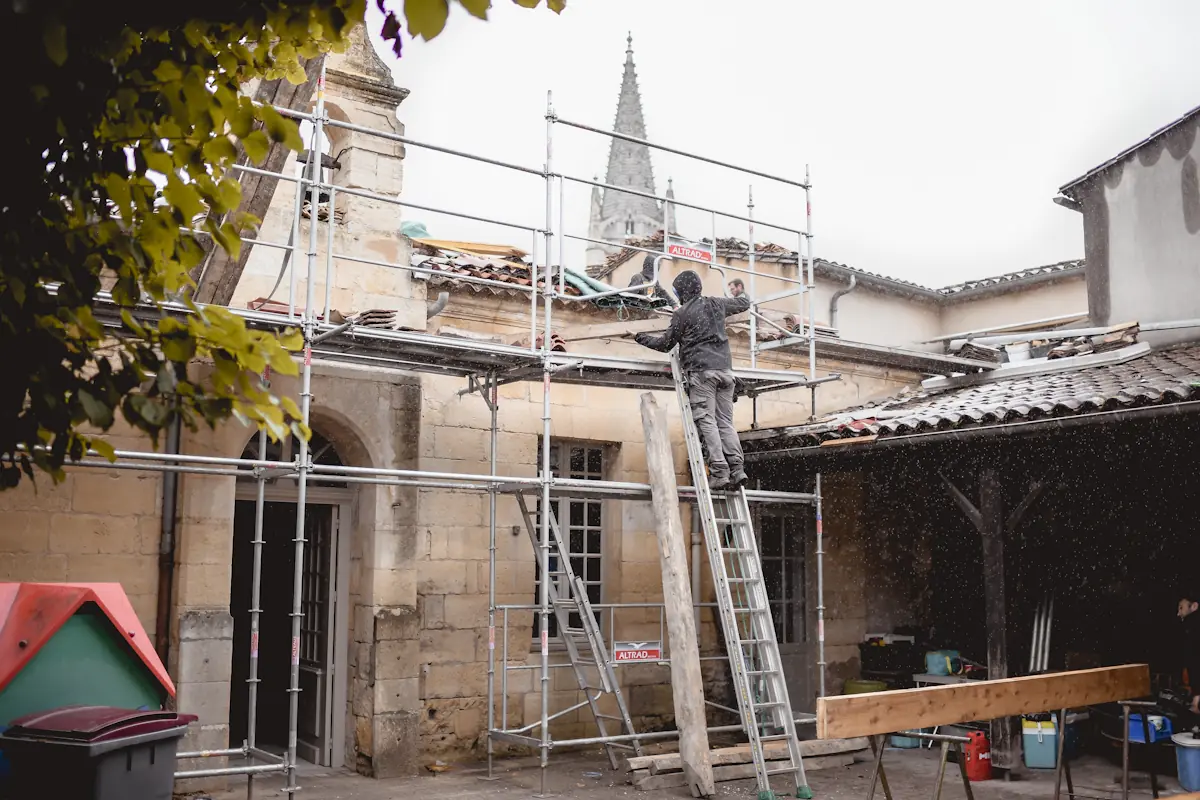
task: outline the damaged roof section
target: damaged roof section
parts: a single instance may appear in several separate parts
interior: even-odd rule
[[[508,246],[465,243],[413,238],[411,265],[433,272],[429,274],[414,273],[418,279],[426,279],[431,287],[445,287],[503,296],[528,297],[528,291],[519,287],[529,287],[532,282],[532,273],[528,254],[520,249]],[[663,298],[640,295],[636,292],[624,292],[590,301],[598,307],[650,310],[668,306]],[[591,276],[567,268],[564,276],[565,292],[568,296],[580,297],[616,289]],[[463,278],[483,279],[509,285],[513,288],[480,284]],[[545,287],[544,267],[538,270],[537,287]],[[552,267],[552,279],[558,281],[559,267]]]
[[[950,286],[935,288],[855,268],[839,263],[817,258],[814,269],[817,277],[846,283],[852,276],[862,285],[890,294],[896,294],[939,304],[953,303],[991,294],[997,294],[1047,281],[1061,280],[1084,275],[1083,259],[1071,260],[959,283]],[[609,255],[603,264],[588,268],[588,274],[597,279],[606,279],[619,267],[641,251],[635,248],[662,250],[664,233],[660,230],[651,236],[627,242],[629,246]],[[754,252],[756,260],[768,263],[797,264],[797,252],[781,245],[765,242],[756,244]],[[748,260],[750,251],[747,241],[731,237],[716,239],[717,257]],[[708,244],[712,241],[705,237],[699,243]]]
[[[934,432],[1007,425],[1044,419],[1082,416],[1109,411],[1166,405],[1200,399],[1200,343],[1150,353],[1147,344],[1138,344],[1119,350],[1051,362],[1042,372],[1004,377],[1000,369],[981,377],[974,384],[946,389],[913,388],[881,402],[831,414],[811,424],[749,432],[742,436],[746,451],[765,453],[787,449],[811,447],[833,442],[853,446],[856,439],[868,449],[872,442]]]

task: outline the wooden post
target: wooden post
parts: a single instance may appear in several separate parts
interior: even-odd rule
[[[1005,587],[1004,552],[1004,536],[1015,529],[1028,509],[1041,493],[1042,485],[1035,482],[1022,500],[1006,519],[1004,512],[1003,492],[998,470],[986,468],[979,473],[980,502],[977,508],[948,478],[942,476],[953,498],[980,533],[982,542],[988,671],[988,680],[1001,680],[1009,677],[1007,653],[1007,623]],[[998,768],[1011,770],[1019,766],[1021,755],[1020,735],[1014,718],[1000,718],[991,721],[990,742],[993,764]]]
[[[1009,677],[1007,653],[1007,623],[1005,586],[1003,494],[999,474],[993,469],[985,469],[980,472],[980,531],[982,543],[988,674],[988,680],[1001,680]],[[993,764],[1003,769],[1011,769],[1017,765],[1021,752],[1013,718],[1006,717],[992,720],[990,727]]]
[[[716,793],[708,743],[702,675],[688,569],[687,550],[680,517],[674,463],[666,416],[649,392],[641,395],[641,414],[646,442],[647,462],[663,580],[663,595],[667,628],[670,644],[670,666],[676,724],[679,731],[680,755],[686,781],[694,797],[710,797]]]

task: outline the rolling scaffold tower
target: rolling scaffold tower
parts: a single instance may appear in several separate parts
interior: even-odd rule
[[[611,636],[613,615],[620,608],[660,609],[661,603],[591,604],[572,571],[552,514],[529,515],[527,499],[539,500],[543,510],[557,497],[648,501],[649,484],[556,477],[550,465],[551,388],[555,382],[670,392],[676,387],[669,362],[552,351],[551,336],[553,303],[582,302],[637,292],[641,287],[568,295],[564,268],[555,269],[552,254],[556,245],[561,266],[567,239],[603,245],[610,243],[567,233],[561,219],[565,184],[574,183],[637,195],[711,214],[712,251],[699,257],[670,251],[670,232],[664,232],[662,251],[629,245],[630,249],[654,255],[654,275],[643,286],[655,285],[663,257],[747,275],[752,298],[755,290],[755,224],[795,234],[799,243],[796,276],[770,276],[793,288],[755,301],[751,309],[750,366],[733,372],[751,399],[772,391],[809,386],[815,406],[816,387],[838,375],[817,376],[811,182],[785,179],[558,117],[548,101],[546,116],[546,164],[539,170],[329,118],[322,69],[312,114],[277,107],[278,113],[313,126],[309,153],[320,154],[327,128],[337,128],[535,176],[545,184],[545,226],[529,225],[431,207],[326,180],[314,156],[300,176],[238,164],[240,172],[266,176],[295,185],[293,242],[283,243],[242,236],[244,244],[282,250],[289,275],[288,314],[229,308],[254,329],[277,331],[298,325],[305,337],[300,370],[300,407],[304,423],[309,423],[313,361],[349,363],[384,370],[458,376],[467,383],[460,396],[478,392],[491,411],[490,468],[488,475],[317,464],[303,439],[292,461],[268,459],[266,434],[260,432],[256,459],[120,450],[115,464],[92,452],[75,466],[245,478],[257,482],[250,619],[249,712],[247,739],[240,748],[180,753],[180,759],[243,758],[247,765],[183,770],[176,779],[247,775],[249,798],[254,798],[257,775],[284,774],[289,799],[297,792],[299,663],[307,488],[333,482],[481,492],[489,495],[489,542],[488,765],[491,776],[495,742],[522,744],[539,752],[543,795],[549,752],[554,747],[604,744],[615,764],[615,749],[678,736],[675,731],[635,732],[600,624],[592,624],[607,614]],[[532,242],[528,287],[470,275],[454,275],[461,282],[529,293],[530,345],[525,347],[328,322],[334,260],[392,268],[430,277],[439,270],[334,252],[335,207],[339,196],[360,197],[400,207],[459,217],[524,232]],[[804,228],[754,221],[752,201],[743,215],[555,172],[552,163],[554,128],[565,127],[619,139],[792,186],[805,192]],[[256,743],[258,651],[265,483],[280,477],[294,478],[298,490],[291,613],[288,744],[282,756],[263,750]],[[498,386],[515,381],[542,381],[542,464],[538,477],[501,476],[497,470]],[[497,605],[496,596],[497,497],[518,497],[535,549],[541,579],[537,605]],[[511,613],[534,611],[540,640],[540,715],[537,721],[518,728],[509,727],[508,686],[509,665],[507,628]],[[566,712],[549,713],[550,672],[571,667],[588,698],[570,710],[589,706],[596,715],[599,737],[553,740],[549,723]],[[812,493],[745,490],[744,502],[813,506],[816,515],[818,692],[825,695],[823,560],[820,475]],[[808,371],[758,369],[758,324],[771,326],[808,345]],[[749,232],[749,269],[716,264],[716,218],[745,221]],[[758,305],[795,296],[805,324],[801,336],[781,328],[761,313]],[[314,295],[319,271],[318,203],[328,201],[325,263],[326,294],[322,305]],[[126,309],[135,319],[156,319],[163,313],[183,318],[196,312],[185,303],[171,302]],[[122,327],[122,309],[102,293],[95,310],[98,319],[113,330]],[[569,658],[567,663],[550,663],[550,617],[561,620],[558,630]],[[619,714],[603,714],[593,692],[617,694]],[[307,246],[301,244],[299,234],[305,194],[311,207]],[[680,500],[707,502],[707,491],[681,486]],[[495,645],[498,621],[504,633],[498,688]],[[296,310],[301,258],[307,285],[303,308]],[[710,727],[710,732],[747,731],[745,723]]]

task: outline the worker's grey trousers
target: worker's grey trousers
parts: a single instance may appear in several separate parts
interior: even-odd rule
[[[742,470],[744,459],[739,439],[733,425],[734,381],[733,372],[726,370],[706,370],[688,374],[688,395],[694,421],[707,454],[709,467],[714,478],[725,479]]]

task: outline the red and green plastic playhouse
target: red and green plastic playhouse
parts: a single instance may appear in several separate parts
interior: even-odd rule
[[[0,583],[0,732],[15,720],[32,713],[73,705],[106,706],[138,710],[160,710],[176,689],[119,583]]]

